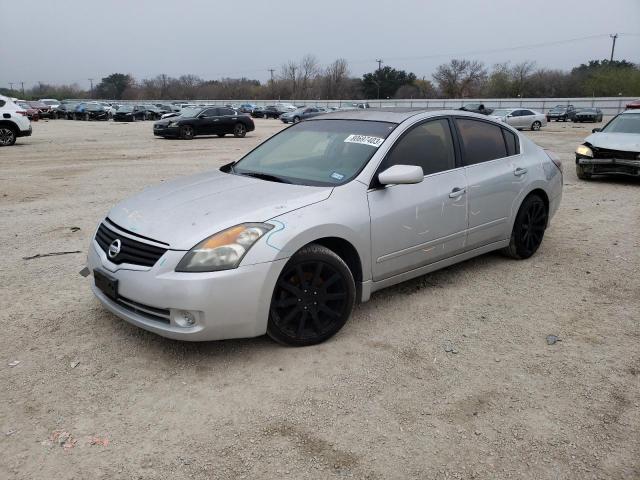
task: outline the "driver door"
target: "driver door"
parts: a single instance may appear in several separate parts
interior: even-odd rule
[[[377,172],[373,187],[368,193],[371,223],[372,260],[373,280],[378,281],[449,257],[464,252],[467,230],[467,182],[464,170],[460,165],[455,151],[450,122],[446,117],[427,121],[413,127],[397,140]],[[422,183],[402,185],[377,185],[377,174],[396,164],[405,165],[421,166],[425,175]]]
[[[196,134],[203,134],[205,135],[216,134],[220,132],[220,125],[219,108],[210,108],[201,112],[196,121],[194,127],[196,131]]]

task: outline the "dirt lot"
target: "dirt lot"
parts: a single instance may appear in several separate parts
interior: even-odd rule
[[[189,142],[155,139],[149,123],[123,124],[63,121],[35,122],[33,136],[0,151],[0,323],[0,479],[223,479],[430,478],[640,479],[640,182],[625,180],[578,181],[575,175],[572,152],[593,126],[554,123],[540,132],[527,132],[535,141],[560,153],[565,165],[564,201],[536,257],[520,263],[493,253],[375,294],[371,301],[358,307],[349,323],[337,336],[321,346],[299,349],[284,348],[265,338],[194,344],[170,341],[131,326],[106,312],[90,294],[89,279],[79,276],[92,231],[113,203],[159,181],[216,167],[239,156],[283,126],[275,120],[257,120],[257,130],[244,139],[199,138]],[[24,260],[36,254],[78,250],[82,252]],[[547,346],[548,334],[558,335],[562,341]],[[445,352],[450,343],[458,353]]]

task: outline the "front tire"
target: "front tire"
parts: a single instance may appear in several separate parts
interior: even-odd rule
[[[344,325],[350,316],[354,306],[356,293],[353,275],[345,262],[333,251],[321,245],[311,243],[294,254],[285,266],[278,280],[272,296],[267,330],[267,334],[276,341],[291,346],[306,346],[321,343],[337,333]]]
[[[589,172],[585,171],[584,167],[582,165],[576,164],[576,174],[579,179],[584,180],[590,180],[592,176],[593,175]]]
[[[548,219],[548,214],[546,205],[540,196],[536,194],[530,194],[523,202],[518,212],[514,223],[509,246],[503,249],[503,253],[512,258],[519,259],[525,259],[531,257],[538,249],[543,239]]]
[[[7,126],[0,126],[0,146],[11,146],[15,144],[17,137],[15,130]]]
[[[234,128],[234,136],[238,138],[242,138],[246,136],[247,130],[245,125],[241,123],[237,123]]]
[[[185,140],[191,140],[195,137],[195,132],[193,127],[189,125],[185,125],[180,128],[180,138],[184,139]]]
[[[293,123],[299,123],[301,119],[299,118],[301,117],[295,116],[293,119]]]
[[[540,121],[534,121],[531,127],[531,130],[534,131],[539,131],[541,127],[542,126]]]

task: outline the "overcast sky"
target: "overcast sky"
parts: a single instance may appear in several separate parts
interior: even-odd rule
[[[164,73],[174,76],[189,73],[208,79],[245,76],[263,81],[269,77],[268,68],[279,68],[285,61],[311,53],[324,65],[341,56],[349,61],[351,73],[358,76],[377,67],[376,59],[380,58],[387,64],[429,78],[439,64],[454,58],[478,59],[490,65],[498,62],[532,60],[542,67],[568,69],[590,59],[609,58],[611,46],[610,33],[620,33],[614,58],[640,62],[640,0],[316,0],[243,0],[239,1],[177,0],[0,0],[1,29],[0,54],[0,87],[24,81],[26,89],[39,81],[47,83],[76,83],[88,88],[88,78],[99,79],[113,72],[129,73],[138,79]]]

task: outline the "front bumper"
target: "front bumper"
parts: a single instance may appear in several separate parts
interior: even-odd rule
[[[178,137],[180,133],[180,128],[178,127],[165,127],[157,128],[160,126],[154,125],[153,131],[154,135],[158,136],[167,137]]]
[[[584,169],[586,173],[606,175],[609,174],[617,174],[633,176],[640,176],[640,160],[622,159],[601,159],[588,157],[576,156],[576,164],[581,165]]]
[[[123,301],[114,300],[108,297],[93,284],[92,289],[94,294],[107,309],[117,316],[134,325],[168,338],[191,341],[204,341],[261,336],[266,332],[271,298],[275,284],[286,259],[270,262],[244,266],[231,270],[202,273],[182,273],[174,271],[175,266],[184,255],[184,251],[168,251],[152,268],[112,264],[93,239],[88,256],[87,265],[91,272],[98,269],[118,280],[118,294]],[[194,326],[184,328],[177,325],[173,318],[182,310],[192,312],[197,319]],[[155,315],[149,315],[144,312],[166,314],[168,318],[162,319]]]

